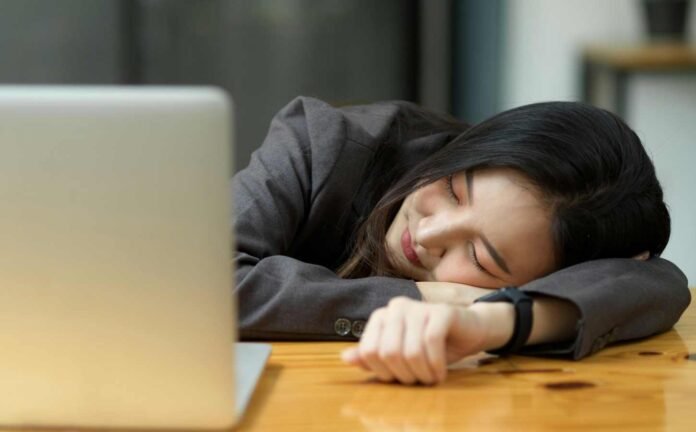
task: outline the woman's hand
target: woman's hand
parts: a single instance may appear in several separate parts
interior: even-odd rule
[[[396,297],[387,306],[376,310],[372,313],[358,346],[344,351],[342,357],[345,362],[375,373],[378,379],[385,382],[398,381],[405,384],[433,384],[441,382],[446,378],[447,364],[488,348],[490,335],[487,323],[474,309],[443,304],[431,304],[417,301],[404,297]],[[504,342],[505,333],[500,339]]]
[[[387,306],[373,311],[358,345],[343,352],[342,357],[345,362],[375,373],[378,379],[385,382],[396,381],[406,384],[434,384],[445,380],[448,364],[457,361],[466,356],[502,347],[512,336],[514,328],[515,310],[512,304],[505,302],[480,302],[467,307],[444,304],[436,304],[417,301],[404,297],[398,297],[391,300]],[[573,304],[565,300],[538,295],[534,300],[532,329],[527,345],[573,340],[575,336],[577,323],[580,318],[580,312]]]
[[[458,283],[444,282],[430,282],[424,281],[422,282],[416,282],[417,287],[423,297],[423,301],[430,303],[446,303],[454,305],[469,306],[473,304],[476,299],[491,292],[491,288],[482,288]]]

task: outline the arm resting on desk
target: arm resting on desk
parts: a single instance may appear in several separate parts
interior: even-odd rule
[[[508,303],[477,303],[468,307],[425,303],[402,297],[391,300],[387,307],[376,310],[371,316],[359,345],[344,352],[343,359],[348,363],[373,372],[381,380],[387,382],[395,380],[405,384],[421,383],[432,384],[443,381],[447,372],[447,364],[457,361],[466,356],[501,347],[512,337],[514,323],[514,307]],[[573,305],[565,301],[549,298],[540,298],[533,303],[535,318],[530,336],[530,344],[555,340],[565,340],[573,336],[579,314]]]
[[[584,290],[578,287],[554,288],[550,277],[526,286],[527,291],[535,294],[533,327],[525,352],[529,354],[571,354],[573,358],[578,359],[597,351],[610,342],[648,336],[671,328],[691,301],[684,276],[672,263],[654,258],[646,262],[628,259],[596,261],[579,265],[567,270],[578,276],[575,280],[587,283]],[[418,382],[430,384],[442,381],[446,374],[446,365],[465,356],[502,347],[512,336],[514,321],[514,307],[507,303],[478,303],[469,307],[422,303],[402,298],[373,313],[358,347],[347,350],[343,357],[346,362],[374,372],[381,381],[396,381],[408,384]],[[607,274],[622,271],[623,277],[604,279]],[[572,284],[574,280],[566,275],[563,280]],[[596,273],[597,267],[604,268],[600,274]],[[650,282],[662,282],[651,287]]]

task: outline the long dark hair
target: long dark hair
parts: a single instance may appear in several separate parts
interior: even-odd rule
[[[340,276],[353,278],[377,275],[398,276],[390,266],[385,241],[386,232],[405,197],[420,187],[457,172],[495,167],[513,168],[524,174],[541,193],[552,214],[552,237],[554,241],[557,269],[588,260],[615,257],[630,257],[647,250],[653,255],[661,254],[667,243],[670,233],[670,218],[653,165],[639,138],[618,116],[587,104],[572,102],[547,102],[528,105],[503,112],[466,130],[439,150],[394,181],[377,202],[356,233],[352,254],[339,270]]]

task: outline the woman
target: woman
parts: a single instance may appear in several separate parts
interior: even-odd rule
[[[605,111],[575,103],[537,104],[508,111],[472,128],[404,102],[337,109],[312,98],[298,98],[276,115],[264,144],[253,156],[249,166],[234,177],[237,283],[241,337],[279,339],[351,339],[361,336],[366,318],[377,309],[359,348],[346,353],[346,360],[374,371],[380,379],[432,383],[444,378],[444,364],[455,357],[507,345],[511,334],[521,337],[514,324],[519,309],[505,302],[471,303],[489,289],[515,285],[533,299],[533,316],[523,353],[567,355],[578,360],[611,342],[646,336],[670,329],[690,302],[685,276],[672,264],[657,257],[669,238],[669,219],[652,165],[637,137],[622,121]],[[429,318],[439,316],[439,351],[430,358],[422,337]],[[426,302],[395,301],[385,310],[380,308],[397,296]],[[421,317],[408,330],[403,327],[404,317]],[[444,342],[447,335],[459,344],[446,352]],[[403,349],[419,346],[418,355]]]

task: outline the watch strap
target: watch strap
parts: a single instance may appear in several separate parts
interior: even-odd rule
[[[513,304],[515,310],[514,329],[511,337],[505,345],[497,349],[487,352],[498,355],[514,353],[519,351],[526,343],[530,336],[533,322],[533,299],[515,287],[510,286],[500,289],[475,300],[475,302],[508,302]]]

